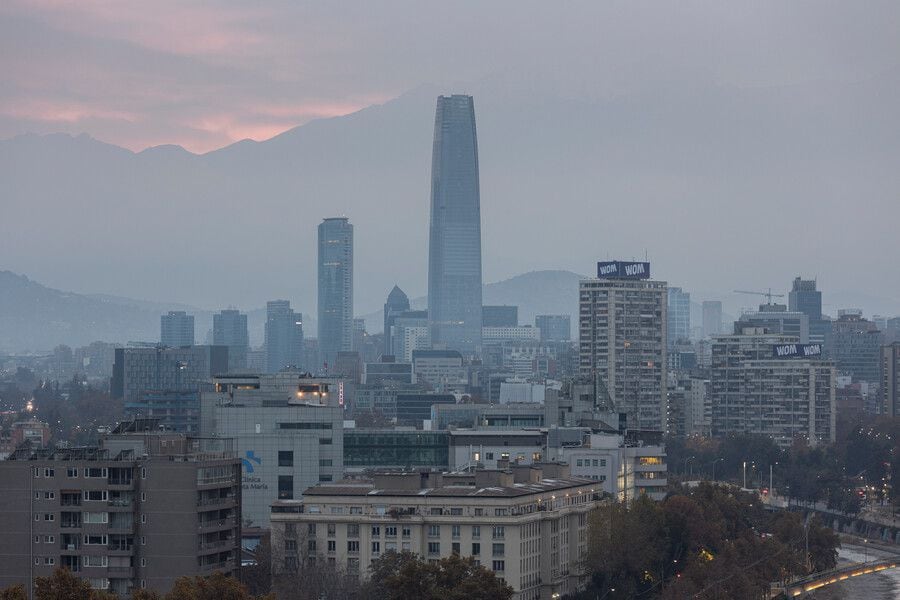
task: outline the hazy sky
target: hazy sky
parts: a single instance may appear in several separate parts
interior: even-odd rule
[[[376,310],[395,282],[413,297],[425,293],[430,145],[435,95],[459,91],[475,94],[481,164],[484,280],[494,281],[530,270],[560,268],[588,274],[598,258],[651,255],[655,275],[695,292],[695,299],[740,288],[786,287],[795,275],[818,276],[825,290],[900,300],[898,272],[900,205],[900,1],[610,2],[299,2],[295,0],[0,0],[0,140],[26,133],[81,133],[134,150],[175,143],[200,154],[245,138],[263,140],[301,124],[387,103],[358,115],[316,123],[264,145],[249,144],[199,159],[162,150],[137,157],[54,139],[52,152],[26,139],[0,146],[0,266],[61,289],[217,306],[257,307],[269,299],[288,296],[306,313],[315,311],[315,227],[323,217],[347,214],[356,227],[356,310]],[[832,296],[830,312],[845,306]]]
[[[596,97],[685,78],[707,78],[728,84],[760,86],[867,78],[896,66],[900,55],[900,2],[804,2],[596,2],[324,2],[220,0],[3,0],[0,5],[0,139],[27,132],[80,132],[136,150],[164,143],[180,144],[193,151],[204,152],[244,138],[260,140],[318,117],[340,115],[391,98],[422,83],[468,82],[508,72],[528,73],[539,87],[555,86],[565,95]]]

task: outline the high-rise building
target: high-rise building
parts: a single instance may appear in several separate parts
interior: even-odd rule
[[[824,343],[829,331],[830,322],[822,318],[822,293],[817,290],[817,280],[806,280],[796,277],[792,284],[792,289],[789,293],[788,306],[790,311],[803,313],[808,317],[809,327],[809,342],[814,343]]]
[[[880,379],[881,349],[883,337],[881,333],[872,322],[862,317],[862,312],[857,309],[841,309],[837,320],[831,323],[832,330],[828,338],[828,355],[835,363],[839,374],[851,376],[854,383],[860,382],[877,383]]]
[[[881,379],[880,383],[882,398],[882,413],[890,417],[900,417],[900,342],[894,342],[881,348]]]
[[[542,341],[567,341],[571,340],[571,320],[570,315],[537,315],[535,318],[535,325],[540,331]]]
[[[747,327],[765,328],[769,333],[777,333],[797,337],[800,343],[806,344],[810,342],[809,327],[809,318],[805,313],[787,310],[788,307],[782,304],[761,304],[758,311],[745,312],[735,324],[735,333],[739,333],[743,329]]]
[[[835,394],[836,374],[834,364],[822,359],[821,344],[800,344],[797,336],[772,333],[761,327],[747,327],[732,335],[713,337],[709,392],[712,415],[712,434],[718,436],[745,433],[771,436],[781,447],[788,447],[797,436],[812,443],[835,441]]]
[[[478,351],[481,345],[482,303],[481,225],[477,140],[473,98],[465,95],[438,96],[435,120],[433,150],[429,247],[428,306],[432,346],[455,350],[471,355]]]
[[[229,347],[229,371],[247,369],[247,353],[249,349],[249,339],[247,323],[247,316],[234,309],[226,309],[213,316],[213,344]]]
[[[486,305],[482,307],[482,327],[514,327],[518,326],[518,306],[512,305]]]
[[[410,310],[410,305],[408,297],[396,284],[389,294],[385,303],[383,311],[384,319],[384,348],[383,353],[389,355],[393,353],[392,344],[391,328],[393,324],[394,317]]]
[[[194,329],[194,315],[189,315],[184,311],[169,311],[168,314],[161,316],[161,334],[160,338],[162,346],[176,347],[189,346],[194,345],[195,336]]]
[[[0,549],[0,589],[22,583],[28,590],[32,577],[49,577],[56,568],[66,568],[98,590],[106,590],[124,598],[140,587],[166,594],[179,576],[209,576],[216,572],[237,575],[241,562],[241,463],[234,454],[230,438],[206,439],[159,431],[154,420],[123,421],[95,446],[45,448],[23,446],[0,463]]]
[[[598,263],[598,278],[580,281],[579,356],[579,373],[594,384],[598,407],[602,410],[626,414],[627,426],[631,429],[664,430],[667,401],[667,282],[650,280],[650,263],[611,261]]]
[[[351,351],[353,336],[353,227],[347,218],[325,218],[318,228],[318,334],[320,358],[323,362],[332,365],[338,352]]]
[[[306,368],[316,371],[316,365],[304,364],[304,343],[302,323],[302,316],[291,309],[289,300],[275,300],[267,302],[267,318],[265,326],[265,340],[267,371],[273,373],[287,367]]]
[[[111,382],[111,394],[113,398],[124,399],[127,411],[130,404],[141,401],[142,394],[149,391],[197,391],[200,384],[215,375],[227,372],[228,364],[228,347],[222,346],[161,347],[137,348],[129,347],[116,349]]]
[[[667,325],[667,336],[668,348],[670,352],[677,342],[688,341],[690,337],[690,294],[684,291],[679,287],[668,287]]]
[[[722,333],[722,305],[721,301],[704,301],[702,304],[702,315],[703,321],[702,336],[705,338]]]

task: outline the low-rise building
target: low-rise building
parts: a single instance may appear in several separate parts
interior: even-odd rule
[[[587,580],[579,565],[587,550],[588,513],[601,501],[602,493],[596,482],[572,477],[564,465],[543,465],[534,467],[517,466],[505,471],[477,471],[460,474],[420,473],[374,475],[372,481],[319,485],[305,491],[303,501],[275,501],[271,509],[273,568],[277,571],[294,569],[300,560],[331,560],[364,578],[372,561],[388,551],[412,551],[428,559],[439,559],[455,554],[471,557],[513,586],[516,600],[552,599],[579,590]]]

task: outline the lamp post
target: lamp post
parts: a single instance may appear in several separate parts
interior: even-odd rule
[[[713,481],[717,481],[716,474],[716,463],[720,461],[724,461],[724,459],[722,458],[718,458],[713,461],[712,462],[712,469]]]

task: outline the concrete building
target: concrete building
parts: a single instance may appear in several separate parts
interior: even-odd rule
[[[344,468],[346,473],[351,473],[392,470],[419,470],[444,471],[448,469],[448,433],[441,431],[425,431],[413,429],[395,428],[391,429],[344,429]]]
[[[811,443],[835,441],[835,388],[836,374],[834,364],[821,359],[822,353],[821,345],[801,345],[796,337],[767,333],[764,328],[746,328],[740,334],[714,337],[709,391],[712,410],[712,434],[720,436],[735,433],[751,433],[771,436],[781,447],[789,447],[795,437],[805,438]]]
[[[427,311],[405,311],[391,317],[390,322],[391,354],[399,361],[412,362],[412,351],[431,349],[431,336],[428,324]]]
[[[530,325],[524,326],[487,326],[482,328],[482,341],[484,345],[500,343],[507,341],[540,341],[540,330]]]
[[[383,385],[391,383],[410,384],[416,383],[415,373],[414,373],[411,362],[382,361],[375,363],[366,363],[362,380],[362,384],[375,385]]]
[[[880,384],[883,414],[892,417],[900,417],[900,342],[894,342],[881,348],[881,373]]]
[[[228,348],[224,346],[182,346],[184,347],[116,348],[111,383],[111,394],[113,398],[125,400],[126,404],[140,401],[143,393],[149,391],[196,391],[201,383],[208,381],[214,375],[226,373],[228,369]]]
[[[547,454],[547,429],[504,429],[449,430],[449,458],[451,470],[460,470],[475,466],[491,469],[501,468],[504,463],[528,465],[546,460]]]
[[[669,352],[677,342],[688,342],[690,339],[691,328],[690,313],[690,294],[684,291],[679,287],[669,287],[667,301],[667,340]]]
[[[50,431],[49,424],[32,418],[21,421],[16,421],[11,424],[8,431],[0,431],[0,460],[5,460],[7,456],[22,444],[28,442],[34,448],[43,448],[50,442]]]
[[[468,372],[463,362],[463,358],[460,352],[453,350],[417,350],[412,352],[412,362],[417,382],[427,385],[439,392],[444,392],[465,387],[468,383]]]
[[[853,382],[876,383],[880,381],[881,352],[883,336],[873,323],[862,317],[861,311],[854,309],[844,309],[839,311],[839,318],[831,323],[832,327],[827,346],[828,356],[834,361],[839,373],[852,376]]]
[[[28,590],[34,577],[50,575],[57,566],[69,569],[98,589],[107,590],[126,598],[132,589],[144,588],[166,593],[179,576],[209,575],[217,571],[237,575],[240,567],[241,511],[240,465],[227,439],[203,439],[156,431],[154,421],[137,421],[122,423],[96,447],[43,449],[22,448],[0,463],[0,554],[0,589],[22,583]]]
[[[540,331],[542,341],[554,341],[559,342],[571,340],[571,320],[570,315],[537,315],[535,318],[535,325]]]
[[[515,600],[547,600],[578,591],[587,580],[580,566],[587,549],[588,514],[602,498],[596,482],[571,477],[565,467],[553,464],[531,467],[521,466],[502,471],[478,471],[460,474],[440,473],[376,474],[371,481],[317,486],[306,491],[302,502],[277,501],[272,506],[273,565],[276,571],[293,568],[299,562],[321,554],[352,573],[365,577],[372,560],[389,551],[411,551],[433,560],[457,554],[473,558],[512,586]]]
[[[745,327],[765,328],[769,332],[797,337],[800,343],[805,344],[809,343],[809,319],[807,315],[801,312],[789,312],[786,305],[778,304],[761,304],[758,311],[744,312],[734,326],[735,333],[739,333]]]
[[[247,322],[247,316],[234,309],[227,309],[213,315],[213,345],[227,346],[229,350],[229,371],[247,370],[247,353],[249,349],[249,338]]]
[[[201,431],[204,436],[233,438],[235,448],[243,466],[242,483],[244,499],[243,520],[249,526],[268,527],[269,506],[273,500],[299,498],[302,490],[319,482],[340,480],[343,473],[343,382],[336,379],[306,377],[295,371],[286,370],[275,374],[253,375],[231,375],[213,378],[213,391],[202,392],[201,401]]]
[[[710,436],[712,424],[712,409],[709,391],[710,380],[698,377],[691,377],[688,399],[688,410],[685,415],[685,435],[690,436],[695,435]]]
[[[290,367],[298,369],[304,368],[313,371],[318,371],[320,363],[308,363],[304,361],[304,338],[301,314],[293,311],[288,300],[275,300],[267,302],[265,330],[265,340],[267,372],[274,373],[282,369]]]
[[[83,347],[77,348],[74,353],[75,363],[75,369],[86,376],[90,380],[98,380],[109,379],[112,375],[113,365],[115,361],[115,344],[97,341]]]
[[[477,139],[473,98],[465,95],[438,96],[434,127],[429,241],[428,314],[432,343],[435,347],[458,351],[467,355],[474,355],[481,347],[482,301],[481,227]]]
[[[702,304],[702,337],[707,338],[714,335],[718,335],[722,333],[722,324],[723,320],[722,311],[722,305],[721,301],[704,301]]]
[[[161,330],[160,343],[164,346],[175,347],[190,346],[194,345],[195,335],[194,315],[189,315],[184,311],[170,311],[165,315],[161,315]]]
[[[482,307],[482,328],[491,328],[496,327],[500,328],[515,327],[519,326],[518,315],[518,306],[512,305],[486,305]]]
[[[581,376],[593,382],[599,407],[603,410],[625,413],[629,428],[662,430],[665,426],[666,403],[667,327],[667,282],[649,280],[650,264],[614,261],[598,263],[598,278],[580,281],[579,368]]]
[[[347,218],[325,218],[318,228],[318,334],[320,358],[325,363],[332,366],[338,352],[352,350],[353,322],[353,227]]]
[[[531,403],[484,404],[480,403],[461,403],[457,404],[435,404],[432,408],[431,422],[433,430],[444,430],[451,427],[459,429],[498,429],[533,428],[546,427],[556,423],[550,420],[551,415],[544,404]]]
[[[155,419],[163,430],[193,435],[198,435],[200,431],[200,384],[195,389],[155,390],[146,390],[138,394],[137,398],[126,402],[124,406],[126,417],[135,418]]]

